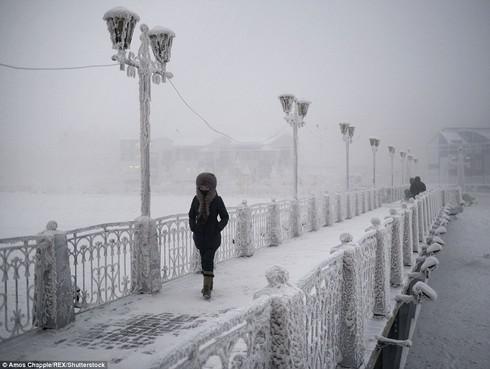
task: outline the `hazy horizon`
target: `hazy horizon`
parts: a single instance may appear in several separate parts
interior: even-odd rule
[[[380,173],[389,173],[388,144],[404,149],[411,148],[424,169],[427,142],[443,127],[490,127],[490,47],[490,1],[373,1],[225,1],[104,1],[79,3],[60,1],[0,1],[0,39],[2,46],[0,62],[19,66],[48,67],[111,63],[112,49],[103,15],[109,8],[121,5],[138,13],[143,24],[169,26],[176,34],[168,70],[175,74],[174,83],[191,105],[215,127],[239,140],[266,139],[286,126],[277,96],[285,91],[312,102],[304,128],[300,129],[300,163],[305,175],[309,175],[308,165],[317,162],[321,168],[333,168],[322,174],[338,182],[344,171],[344,147],[337,124],[344,120],[357,126],[351,154],[353,172],[370,173],[371,151],[367,137],[375,136],[381,139],[378,164]],[[118,144],[120,139],[139,138],[139,109],[137,79],[128,78],[116,67],[67,71],[29,71],[0,68],[0,109],[2,113],[0,143],[0,185],[55,183],[63,188],[62,176],[70,183],[102,183],[104,175],[117,179]],[[152,86],[151,120],[152,138],[167,137],[178,140],[210,140],[219,137],[205,126],[179,99],[169,84]],[[139,27],[134,34],[131,50],[136,53],[139,43]]]

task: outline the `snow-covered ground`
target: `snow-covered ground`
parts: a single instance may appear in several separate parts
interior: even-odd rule
[[[56,194],[13,192],[0,192],[0,238],[23,236],[35,234],[45,229],[46,223],[50,220],[57,220],[60,230],[66,230],[104,223],[133,220],[140,214],[140,194]],[[178,195],[172,195],[152,194],[152,217],[158,217],[187,212],[194,194],[190,193],[188,196]],[[220,193],[228,207],[239,205],[244,199],[238,196],[230,196]],[[249,205],[261,202],[269,202],[271,198],[265,197],[246,198]]]
[[[440,268],[431,275],[430,284],[438,293],[438,300],[434,303],[427,303],[423,305],[416,327],[413,339],[413,346],[409,352],[406,369],[490,369],[490,245],[488,234],[490,227],[490,195],[476,195],[478,204],[465,208],[464,213],[451,223],[444,238],[447,245],[439,255]]]

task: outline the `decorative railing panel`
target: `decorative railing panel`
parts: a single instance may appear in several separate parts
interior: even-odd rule
[[[309,198],[301,198],[300,200],[299,198],[300,217],[301,233],[311,231],[312,227],[309,217],[309,208],[310,204],[309,202]]]
[[[334,369],[340,360],[340,339],[342,299],[342,276],[343,260],[342,253],[338,253],[324,262],[298,283],[298,287],[304,291],[306,296],[306,329],[307,335],[306,340],[308,368],[313,369],[317,368]]]
[[[268,227],[269,205],[267,204],[255,204],[250,207],[251,212],[252,226],[252,236],[253,244],[256,249],[268,246],[270,239],[270,235]]]
[[[280,214],[281,234],[282,241],[293,238],[293,231],[291,227],[291,215],[292,207],[290,201],[280,201],[278,203]]]
[[[269,368],[272,338],[271,333],[271,302],[269,297],[261,297],[253,303],[251,307],[244,311],[233,313],[231,317],[226,315],[222,317],[220,323],[213,326],[191,340],[177,347],[160,362],[159,367],[169,369],[231,368],[259,368],[264,369]]]
[[[361,278],[356,282],[359,284],[361,293],[360,295],[363,317],[367,319],[371,318],[373,315],[375,287],[375,277],[376,255],[376,237],[371,233],[362,238],[359,242],[359,246],[356,250],[356,263],[360,269],[358,276]]]
[[[66,234],[69,258],[73,282],[75,305],[77,312],[118,299],[131,293],[131,257],[134,239],[134,222],[121,222],[104,224],[67,231]]]
[[[36,236],[29,237],[20,237],[0,240],[0,271],[2,275],[2,286],[0,289],[0,343],[4,340],[21,334],[32,329],[32,310],[34,298],[34,272],[37,244],[40,237]]]

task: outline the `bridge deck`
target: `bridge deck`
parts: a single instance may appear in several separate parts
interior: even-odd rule
[[[32,332],[0,345],[0,357],[5,360],[107,360],[111,368],[148,368],[153,366],[166,354],[182,341],[189,339],[237,309],[250,305],[256,291],[266,286],[265,270],[272,265],[281,265],[289,271],[292,282],[296,282],[325,258],[331,248],[339,244],[339,235],[344,232],[350,232],[356,240],[362,236],[373,216],[384,218],[389,212],[388,205],[315,232],[306,233],[299,238],[287,241],[277,247],[260,249],[251,258],[236,258],[218,265],[216,269],[215,288],[211,302],[203,300],[200,294],[202,275],[194,274],[166,283],[158,294],[129,296],[118,301],[83,313],[77,316],[76,322],[58,331],[42,331]],[[386,320],[368,322],[366,363],[376,343],[373,338],[375,334],[381,334],[386,324]],[[401,290],[392,288],[392,297]]]

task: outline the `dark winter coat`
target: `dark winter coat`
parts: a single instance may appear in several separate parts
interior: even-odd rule
[[[419,177],[416,177],[410,186],[410,192],[412,195],[414,197],[419,194],[426,191],[426,186],[421,180]]]
[[[227,224],[229,219],[229,216],[224,203],[220,196],[216,195],[209,205],[209,215],[206,221],[204,223],[199,217],[199,201],[196,195],[193,198],[189,212],[189,224],[190,228],[193,233],[193,237],[196,247],[201,250],[208,249],[217,249],[221,244],[221,232]],[[218,222],[218,214],[220,219]]]

